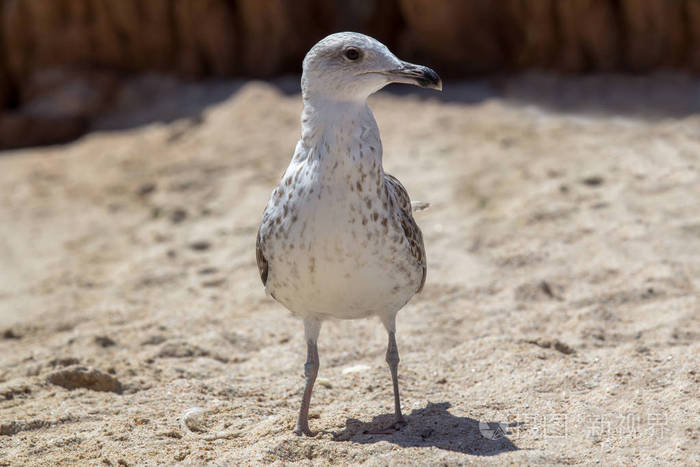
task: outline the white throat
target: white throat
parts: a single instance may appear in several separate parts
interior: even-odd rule
[[[318,158],[318,168],[327,175],[331,172],[337,175],[345,175],[349,170],[358,174],[358,169],[365,173],[367,168],[372,167],[375,171],[378,166],[383,177],[382,160],[382,148],[378,128],[374,117],[365,100],[338,101],[318,97],[313,99],[305,99],[302,115],[302,138],[300,143],[303,147],[302,153],[312,159]]]

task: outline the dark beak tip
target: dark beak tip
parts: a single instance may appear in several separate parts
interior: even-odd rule
[[[424,69],[422,82],[420,83],[422,87],[427,87],[442,91],[442,81],[438,74],[435,71],[428,67],[425,67]]]
[[[442,91],[442,81],[437,73],[429,67],[404,62],[402,67],[392,71],[391,73],[404,79],[408,78],[421,87],[438,90]]]

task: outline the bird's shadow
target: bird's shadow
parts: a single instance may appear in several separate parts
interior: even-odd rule
[[[351,418],[347,419],[345,429],[333,433],[333,441],[347,441],[363,444],[370,444],[384,441],[404,447],[431,447],[473,455],[491,456],[520,449],[508,438],[509,429],[519,425],[517,422],[508,424],[480,421],[467,417],[454,416],[447,411],[451,405],[448,401],[438,403],[428,403],[426,407],[413,410],[406,418],[407,424],[397,429],[385,429],[392,424],[394,415],[382,415],[375,417],[370,423]]]

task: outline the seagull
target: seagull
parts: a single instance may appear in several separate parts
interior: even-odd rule
[[[256,243],[257,266],[266,292],[303,321],[307,346],[307,359],[304,366],[305,386],[295,430],[296,435],[313,436],[308,423],[310,399],[319,367],[317,344],[322,322],[328,319],[358,319],[377,316],[388,332],[387,360],[393,383],[396,428],[405,422],[401,412],[398,381],[399,356],[395,336],[397,312],[424,286],[427,267],[422,234],[413,217],[409,195],[398,179],[384,172],[382,164],[382,146],[376,121],[366,102],[367,97],[390,83],[405,83],[438,90],[442,89],[441,79],[432,69],[400,60],[376,39],[355,32],[342,32],[327,36],[312,47],[303,60],[301,134],[290,163],[265,208]],[[424,203],[416,203],[415,208],[424,208]]]

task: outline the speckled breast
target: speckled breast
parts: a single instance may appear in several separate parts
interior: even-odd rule
[[[411,255],[398,218],[390,207],[395,203],[389,200],[391,194],[384,185],[383,172],[380,165],[369,162],[359,170],[357,166],[343,168],[338,165],[332,178],[310,160],[290,165],[280,185],[273,194],[268,209],[271,213],[264,222],[260,233],[265,236],[266,256],[269,266],[267,289],[276,299],[297,315],[352,319],[375,315],[388,315],[396,313],[418,290],[422,275],[422,268]]]

